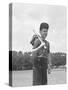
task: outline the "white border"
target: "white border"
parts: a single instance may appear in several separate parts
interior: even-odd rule
[[[68,1],[67,3],[68,0],[1,0],[0,3],[0,87],[1,89],[0,90],[5,89],[11,89],[8,85],[8,67],[9,69],[8,64],[9,66],[8,62],[9,60],[8,59],[8,55],[9,47],[8,49],[9,45],[9,17],[8,13],[9,7],[8,8],[9,3],[12,3],[10,2],[15,3],[15,2],[22,3],[36,3],[40,4],[41,3],[49,5],[60,5],[67,6],[68,8]],[[65,89],[66,90],[68,86],[68,84],[66,85],[55,85],[41,86],[35,86],[37,87],[32,86],[27,88],[28,87],[17,87],[12,89],[17,89],[15,90],[20,89],[22,90],[23,89],[27,90],[25,89],[28,89],[32,90],[37,89],[42,90],[40,89],[45,89],[50,90],[48,89],[53,90],[53,89],[58,90],[58,89],[61,90],[61,89],[64,90]],[[68,22],[68,19],[67,20]]]

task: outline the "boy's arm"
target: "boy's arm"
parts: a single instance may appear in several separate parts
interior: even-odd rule
[[[51,68],[52,63],[51,62],[51,54],[49,52],[48,57],[48,63]]]
[[[51,64],[52,66],[51,61],[51,54],[49,52],[48,57],[48,74],[52,73],[51,72]]]
[[[41,43],[39,39],[36,39],[33,46],[32,53],[33,56],[37,56],[37,52],[40,52],[38,51],[42,48],[41,47],[45,45],[45,43]]]
[[[52,63],[51,62],[51,58],[50,47],[49,42],[48,44],[48,72],[50,75],[51,71],[51,67]]]
[[[33,46],[32,52],[37,52],[40,48],[41,50],[41,47],[45,45],[45,43],[41,43],[39,39],[36,39]]]

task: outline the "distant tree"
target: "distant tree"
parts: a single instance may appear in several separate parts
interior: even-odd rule
[[[62,53],[53,53],[52,55],[51,53],[52,65],[55,66],[66,65],[66,54]]]
[[[33,65],[33,57],[31,56],[31,52],[28,52],[22,53],[22,51],[16,52],[18,51],[10,51],[9,54],[10,58],[9,56],[10,60],[10,64],[9,69],[12,70],[23,70],[32,69]],[[57,67],[61,65],[66,65],[66,55],[67,54],[58,52],[56,53],[51,53],[51,56],[52,66],[57,66]]]
[[[21,70],[24,62],[24,57],[21,51],[19,51],[17,55],[18,57],[17,66],[18,70]]]
[[[25,62],[24,63],[24,67],[27,69],[31,69],[32,68],[32,64],[31,60],[30,53],[26,52],[24,54],[24,58]]]
[[[17,52],[16,51],[12,51],[12,70],[16,70],[17,68],[17,63],[18,59]]]

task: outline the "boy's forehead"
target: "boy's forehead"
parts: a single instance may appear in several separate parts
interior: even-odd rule
[[[45,29],[45,28],[40,31],[46,31],[47,33],[48,29]]]

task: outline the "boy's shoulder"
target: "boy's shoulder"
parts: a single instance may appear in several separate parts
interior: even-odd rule
[[[37,48],[41,43],[41,42],[37,37],[34,42],[34,44],[33,48]]]
[[[48,40],[45,40],[45,42],[48,46],[50,44]]]
[[[48,47],[46,48],[50,48],[50,44],[49,41],[45,40],[45,45]]]
[[[38,35],[33,35],[31,41],[30,42],[33,46],[34,44],[34,43],[38,37],[36,36]]]

